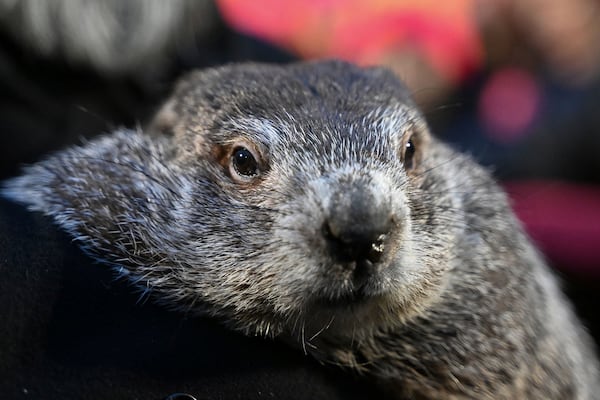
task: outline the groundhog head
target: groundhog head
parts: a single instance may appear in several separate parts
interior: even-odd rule
[[[459,174],[456,156],[430,136],[422,115],[417,110],[402,83],[389,71],[379,68],[362,69],[342,62],[328,61],[282,65],[241,64],[194,72],[181,81],[171,97],[143,132],[123,130],[62,152],[26,169],[25,174],[5,184],[4,194],[49,215],[72,234],[90,254],[113,266],[115,270],[158,300],[177,309],[218,316],[236,329],[261,334],[361,336],[361,332],[393,326],[427,308],[443,291],[452,262],[453,243],[462,228],[460,199],[452,189]]]

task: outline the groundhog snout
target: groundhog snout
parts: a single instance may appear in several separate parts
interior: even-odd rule
[[[357,182],[340,186],[333,194],[323,222],[322,231],[332,257],[341,263],[352,264],[359,268],[377,263],[382,259],[385,252],[385,246],[394,224],[391,203],[381,193],[377,193],[371,186],[363,182]]]

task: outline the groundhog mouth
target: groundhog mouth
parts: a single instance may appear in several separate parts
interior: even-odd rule
[[[382,291],[380,279],[381,271],[382,266],[368,262],[361,266],[355,265],[359,262],[354,262],[348,266],[348,270],[351,274],[351,284],[337,290],[332,287],[328,288],[331,290],[325,290],[326,294],[319,297],[314,300],[315,304],[329,308],[344,308],[360,306],[372,301],[384,294]]]
[[[373,296],[368,295],[361,289],[359,289],[337,297],[329,298],[321,298],[317,299],[313,302],[315,306],[319,308],[332,309],[347,309],[351,308],[358,307],[365,304],[371,300]]]

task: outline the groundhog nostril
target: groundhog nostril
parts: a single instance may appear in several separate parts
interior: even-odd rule
[[[385,223],[385,227],[379,226],[368,226],[353,224],[349,226],[343,227],[336,223],[329,220],[323,224],[322,233],[328,244],[331,253],[333,257],[342,262],[353,262],[368,261],[372,263],[376,263],[380,261],[385,251],[385,244],[389,229],[389,225]]]
[[[380,261],[384,253],[385,247],[385,241],[388,235],[382,234],[378,236],[377,240],[372,243],[367,253],[365,258],[370,261],[374,263]]]

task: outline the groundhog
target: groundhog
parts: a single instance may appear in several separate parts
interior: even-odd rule
[[[286,65],[236,64],[191,73],[180,82],[171,97],[144,130],[121,130],[78,147],[69,148],[25,169],[24,174],[5,183],[3,195],[53,217],[88,253],[105,263],[147,295],[176,310],[214,316],[232,328],[253,335],[281,338],[326,364],[333,364],[376,380],[391,398],[466,399],[599,399],[598,365],[590,338],[575,317],[557,282],[511,212],[506,196],[486,170],[433,137],[404,85],[388,69],[360,68],[337,60]]]

